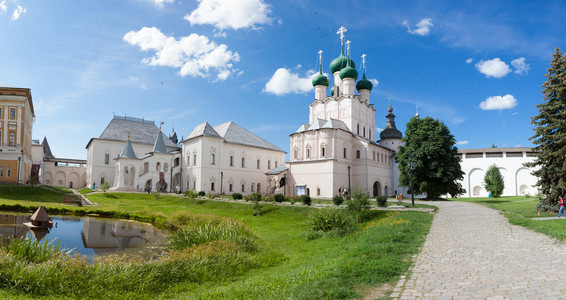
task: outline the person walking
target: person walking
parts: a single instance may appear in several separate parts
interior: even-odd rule
[[[559,204],[560,206],[559,210],[559,214],[558,214],[557,218],[562,218],[560,217],[564,216],[564,201],[563,196],[560,196]]]

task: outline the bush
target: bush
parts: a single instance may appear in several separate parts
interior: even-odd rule
[[[264,201],[269,202],[274,202],[275,200],[274,201],[274,197],[273,195],[269,195],[264,197]]]
[[[378,208],[379,207],[387,207],[387,196],[378,196],[376,198]]]
[[[252,193],[249,198],[253,203],[252,208],[254,211],[254,216],[258,216],[261,215],[264,205],[263,203],[260,203],[262,199],[261,194],[259,193]]]
[[[304,204],[310,206],[312,202],[311,197],[308,195],[301,195],[300,197],[300,201]]]
[[[369,196],[359,188],[356,188],[353,192],[352,196],[352,200],[346,202],[348,210],[352,212],[357,222],[363,222],[363,214],[370,208]]]
[[[187,190],[185,193],[188,198],[193,200],[196,199],[197,195],[197,193],[195,191],[191,190]]]
[[[282,194],[275,194],[273,197],[275,202],[279,202],[280,203],[284,201],[285,201],[285,196]]]
[[[354,231],[356,227],[354,220],[342,210],[330,209],[321,209],[316,211],[309,216],[309,229],[306,236],[307,239],[314,239],[322,236],[326,234],[330,236],[340,236]]]
[[[236,200],[240,200],[244,198],[243,197],[242,194],[238,193],[233,193],[232,195],[232,199]]]
[[[198,196],[202,196],[201,197],[206,195],[207,194],[203,191],[199,191],[198,194]]]
[[[258,202],[262,200],[261,194],[256,192],[257,193],[252,193],[250,196],[250,200],[254,202]]]
[[[337,206],[341,205],[344,201],[344,198],[342,196],[338,195],[337,195],[335,196],[334,196],[332,200],[333,200],[333,203]]]

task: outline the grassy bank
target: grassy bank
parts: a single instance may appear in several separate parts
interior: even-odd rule
[[[534,220],[531,218],[544,217],[556,217],[558,213],[550,212],[540,212],[536,210],[536,204],[540,201],[535,197],[530,197],[519,196],[515,197],[485,198],[458,198],[449,200],[456,201],[471,202],[485,205],[494,209],[500,210],[508,219],[511,224],[518,225],[542,233],[560,240],[566,240],[566,220],[562,219],[550,220]]]
[[[401,212],[373,211],[369,221],[359,225],[354,233],[339,237],[306,240],[305,235],[309,227],[308,218],[315,208],[301,206],[283,207],[268,204],[260,216],[253,216],[252,205],[202,200],[190,200],[184,197],[162,196],[156,197],[150,194],[110,193],[88,194],[90,200],[98,202],[101,206],[95,209],[100,214],[115,216],[134,216],[163,221],[168,225],[179,229],[172,238],[177,246],[165,257],[147,262],[129,261],[113,261],[90,265],[85,264],[78,259],[54,260],[39,265],[16,259],[4,253],[1,257],[0,276],[1,295],[18,296],[116,298],[180,298],[213,299],[217,298],[246,299],[342,299],[356,297],[383,283],[396,281],[410,266],[411,255],[417,253],[430,227],[432,215],[421,212]],[[77,215],[93,208],[69,207],[56,202],[40,203],[52,210],[66,208]],[[39,205],[34,201],[8,199],[0,195],[0,205]],[[42,277],[41,284],[35,283],[32,278]]]

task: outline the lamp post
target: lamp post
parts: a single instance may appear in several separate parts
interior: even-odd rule
[[[348,175],[348,197],[351,201],[351,187],[350,176],[351,166],[348,165],[347,167]]]
[[[220,174],[221,172],[221,185],[220,187],[222,196],[224,194],[223,189],[223,173],[221,170]]]
[[[413,208],[415,206],[414,202],[414,198],[413,181],[413,170],[414,168],[412,160],[412,154],[409,154],[408,158],[409,158],[410,175],[411,191],[411,196],[412,204]]]

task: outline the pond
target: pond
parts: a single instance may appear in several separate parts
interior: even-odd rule
[[[165,248],[168,234],[167,230],[157,228],[149,224],[132,221],[91,217],[57,216],[50,216],[54,225],[51,229],[31,229],[22,223],[29,222],[30,214],[21,214],[0,212],[0,238],[8,242],[15,237],[25,237],[43,241],[46,237],[50,241],[60,241],[60,249],[72,249],[76,253],[86,256],[89,262],[93,262],[95,257],[101,258],[111,255],[140,255],[146,258],[161,254]]]

